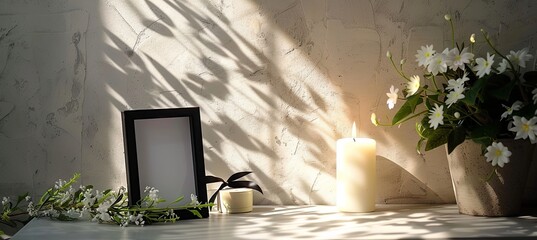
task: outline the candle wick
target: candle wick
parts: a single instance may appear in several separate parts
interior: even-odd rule
[[[355,138],[353,138],[353,141],[356,142]]]

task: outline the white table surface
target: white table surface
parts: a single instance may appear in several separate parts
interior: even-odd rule
[[[485,238],[537,238],[537,215],[516,217],[499,217],[493,218],[468,216],[459,214],[456,205],[377,205],[377,211],[370,213],[339,213],[334,206],[255,206],[253,212],[242,214],[227,214],[211,213],[210,218],[179,221],[177,223],[149,225],[144,227],[132,226],[124,227],[85,221],[63,222],[44,218],[34,219],[17,233],[12,239],[17,240],[32,239],[74,239],[78,240],[89,239],[386,239]]]

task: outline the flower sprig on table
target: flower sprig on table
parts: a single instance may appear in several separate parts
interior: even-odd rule
[[[522,72],[528,62],[533,58],[528,48],[504,54],[498,50],[486,32],[482,30],[484,42],[492,51],[481,57],[477,57],[474,48],[476,41],[475,33],[471,35],[469,49],[464,43],[460,45],[455,42],[453,23],[450,16],[446,14],[445,19],[450,23],[452,34],[452,46],[440,52],[435,50],[432,45],[422,46],[415,55],[417,64],[425,70],[423,83],[418,75],[408,76],[403,72],[404,58],[397,67],[389,50],[387,56],[398,74],[407,82],[401,97],[398,89],[392,85],[389,90],[387,104],[389,109],[393,109],[399,99],[405,101],[389,124],[379,122],[375,114],[371,116],[372,124],[390,126],[396,125],[421,116],[421,120],[416,123],[416,131],[420,138],[416,146],[419,153],[424,143],[426,152],[447,143],[449,153],[468,138],[482,145],[484,158],[494,166],[503,167],[509,160],[511,153],[507,147],[502,144],[501,139],[525,139],[533,143],[537,143],[537,71]]]
[[[29,220],[22,221],[14,220],[15,216],[27,214],[31,217],[48,217],[59,220],[66,221],[81,219],[96,221],[102,223],[113,223],[124,227],[130,225],[136,225],[143,226],[149,224],[160,222],[174,222],[180,218],[175,214],[174,210],[187,210],[196,216],[202,217],[198,210],[214,205],[210,203],[200,203],[194,194],[191,195],[191,201],[182,205],[178,204],[185,199],[180,197],[170,203],[165,207],[159,207],[156,205],[166,201],[158,196],[159,190],[152,187],[146,187],[145,191],[146,195],[136,205],[129,206],[128,201],[128,195],[125,188],[121,187],[117,192],[110,189],[103,191],[96,190],[90,185],[74,188],[73,186],[81,175],[76,173],[69,181],[58,180],[53,187],[47,190],[42,196],[37,203],[34,203],[27,194],[18,197],[17,202],[12,202],[9,197],[2,197],[2,218],[0,222],[9,226],[16,226],[16,222],[27,223]],[[23,202],[27,202],[25,206]]]

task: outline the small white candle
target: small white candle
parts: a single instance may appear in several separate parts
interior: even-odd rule
[[[253,208],[253,194],[252,189],[244,188],[229,188],[220,190],[219,195],[219,202],[220,212],[225,213],[238,213],[251,212]]]
[[[352,134],[352,138],[345,138],[337,140],[337,194],[337,199],[336,204],[339,211],[346,212],[370,212],[375,210],[376,195],[377,191],[376,184],[376,141],[369,138],[356,138],[356,127],[353,122]]]

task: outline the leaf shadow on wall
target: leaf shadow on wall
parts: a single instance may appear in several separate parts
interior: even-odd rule
[[[200,72],[188,71],[171,68],[174,61],[166,62],[162,58],[140,50],[143,46],[135,44],[131,47],[115,33],[106,30],[105,34],[112,42],[105,54],[114,64],[107,66],[116,76],[111,75],[107,87],[117,94],[112,104],[119,110],[129,109],[200,106],[202,113],[202,123],[206,168],[211,174],[225,177],[245,166],[254,171],[255,179],[267,193],[272,193],[265,199],[256,198],[258,203],[297,204],[311,202],[311,198],[320,201],[324,198],[311,190],[308,197],[294,196],[292,190],[281,185],[281,181],[290,180],[300,175],[292,176],[285,172],[285,165],[290,163],[277,152],[278,144],[267,140],[278,139],[283,124],[286,131],[296,139],[296,148],[300,147],[313,156],[313,160],[305,161],[307,165],[334,177],[335,165],[324,160],[335,154],[328,143],[318,134],[324,134],[313,129],[308,120],[299,115],[314,110],[326,112],[328,105],[314,89],[308,85],[307,90],[313,97],[315,106],[307,102],[296,93],[268,56],[259,50],[230,26],[223,26],[210,20],[212,16],[205,16],[181,2],[166,1],[167,5],[182,17],[188,19],[189,27],[194,31],[204,30],[206,35],[212,35],[216,40],[209,40],[203,37],[191,38],[189,53],[201,53],[198,58]],[[162,21],[143,21],[146,27],[152,31],[163,36],[172,36],[177,33],[173,30],[174,24],[170,19],[177,16],[165,11],[154,4],[146,1],[152,10]],[[213,59],[233,61],[237,71],[248,81],[239,89],[232,82],[230,71]],[[270,136],[262,138],[254,134],[256,130],[242,123],[242,118],[237,119],[235,112],[259,124]],[[255,110],[252,114],[242,105],[240,100],[255,105]],[[308,189],[313,189],[314,179],[302,180]],[[230,24],[229,20],[219,14],[219,21]],[[330,120],[320,116],[319,120],[330,126]],[[255,112],[260,112],[270,118],[260,118]],[[240,92],[252,91],[256,99],[251,96]],[[156,70],[160,76],[153,76],[152,69]],[[261,163],[257,158],[270,161]],[[127,79],[130,81],[121,81],[116,79]],[[218,104],[227,105],[225,109]],[[288,108],[292,109],[293,115],[289,112]]]

